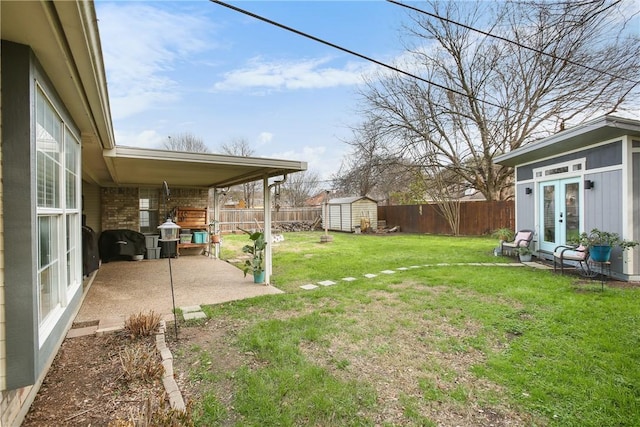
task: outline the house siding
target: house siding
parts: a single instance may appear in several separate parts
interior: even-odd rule
[[[46,332],[41,332],[38,318],[37,253],[36,201],[35,138],[33,134],[35,86],[36,80],[55,106],[65,125],[77,130],[31,50],[28,46],[2,41],[1,57],[2,71],[1,105],[10,105],[11,109],[4,109],[2,116],[2,242],[11,242],[11,251],[2,253],[2,333],[2,390],[0,406],[1,425],[19,425],[45,376],[70,326],[82,298],[82,288],[78,287],[64,296],[60,311],[55,314],[54,323]]]
[[[34,180],[32,167],[31,127],[32,95],[31,82],[33,78],[31,66],[31,50],[26,46],[3,42],[1,51],[3,68],[2,79],[2,104],[13,107],[4,111],[2,146],[4,166],[2,179],[5,187],[3,216],[6,223],[12,226],[4,230],[4,240],[12,242],[12,250],[4,255],[5,265],[10,265],[11,269],[5,269],[5,300],[13,303],[5,307],[6,347],[6,388],[11,389],[33,384],[36,377],[36,354],[38,347],[37,297],[34,283],[37,283],[34,268],[36,257],[36,252],[32,239],[35,234],[34,197],[31,190]]]

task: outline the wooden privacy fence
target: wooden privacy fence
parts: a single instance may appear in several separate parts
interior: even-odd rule
[[[388,228],[399,226],[402,232],[450,235],[452,231],[444,217],[440,213],[436,204],[421,204],[423,205],[377,206],[378,221],[385,221]],[[461,202],[460,211],[460,235],[486,235],[499,228],[507,227],[513,230],[515,226],[515,205],[513,201],[473,201],[469,202]],[[239,227],[246,229],[253,229],[257,227],[256,220],[261,228],[264,223],[264,213],[262,209],[221,209],[219,229],[225,234],[239,231]],[[272,211],[272,221],[275,229],[287,224],[304,223],[312,224],[322,217],[324,210],[320,207],[283,208],[278,211]],[[324,226],[319,222],[318,227]]]
[[[513,230],[515,226],[515,205],[513,201],[471,201],[469,202],[461,202],[460,209],[460,225],[459,234],[464,235],[486,235],[499,228],[507,227]],[[448,235],[453,234],[444,216],[439,212],[437,204],[423,204],[421,205],[384,206],[378,206],[378,221],[385,220],[387,227],[399,226],[402,232],[437,234]]]
[[[221,209],[219,229],[225,234],[238,231],[238,228],[249,229],[254,229],[257,227],[256,220],[261,228],[264,226],[264,213],[263,209]],[[312,223],[319,219],[322,215],[322,207],[309,207],[287,208],[282,207],[279,211],[273,210],[271,214],[272,216],[272,223],[275,228],[284,224],[301,223]]]

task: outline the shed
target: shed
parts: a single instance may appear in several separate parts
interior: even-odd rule
[[[351,197],[331,199],[328,203],[328,220],[327,229],[334,231],[354,232],[358,230],[365,230],[373,225],[377,228],[377,201],[365,196],[359,196],[355,197]]]
[[[615,233],[628,240],[640,240],[640,120],[606,115],[579,125],[497,157],[495,163],[515,167],[516,229],[534,229],[534,248],[538,257],[551,258],[556,246],[565,244],[581,232],[587,232],[594,228]],[[611,275],[620,279],[634,281],[640,280],[640,248],[622,252],[618,248],[611,258]]]

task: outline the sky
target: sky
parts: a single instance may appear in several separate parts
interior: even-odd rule
[[[328,180],[336,172],[350,147],[343,142],[352,136],[351,127],[360,122],[358,89],[362,84],[362,76],[380,66],[209,1],[99,1],[95,3],[98,20],[116,142],[120,146],[160,148],[168,136],[189,133],[203,140],[211,152],[219,153],[221,145],[240,140],[247,141],[258,157],[306,161],[310,170],[316,172],[322,180]],[[403,52],[400,31],[401,22],[406,19],[407,9],[384,1],[326,1],[235,1],[231,4],[287,26],[384,62],[391,62]]]

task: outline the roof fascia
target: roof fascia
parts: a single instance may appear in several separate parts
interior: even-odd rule
[[[562,153],[567,150],[558,143],[571,139],[587,135],[592,132],[608,127],[627,130],[633,133],[640,133],[640,121],[636,120],[609,115],[606,115],[542,139],[537,142],[531,143],[505,154],[498,156],[494,159],[494,163],[509,166],[514,166],[520,163],[519,159],[545,149],[549,150],[553,150],[553,146],[557,147],[554,154]]]

